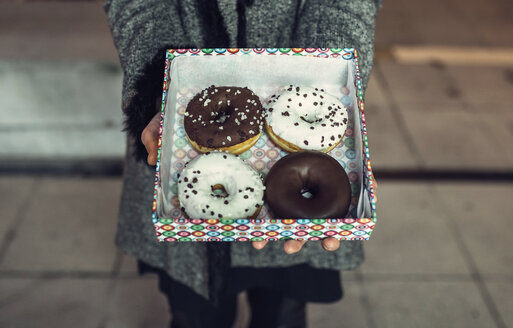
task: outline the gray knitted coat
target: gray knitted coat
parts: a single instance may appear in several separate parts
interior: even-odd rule
[[[223,267],[279,267],[305,263],[313,267],[341,270],[351,270],[363,261],[362,242],[342,241],[340,249],[334,252],[327,252],[322,249],[320,242],[307,242],[299,253],[288,255],[283,252],[283,241],[271,242],[262,250],[255,250],[248,242],[223,243],[175,242],[161,243],[157,242],[151,218],[151,209],[155,168],[144,163],[145,152],[140,140],[141,131],[157,111],[155,104],[161,93],[163,65],[163,49],[169,48],[274,47],[353,47],[358,49],[363,82],[366,86],[372,65],[375,16],[380,5],[380,0],[339,1],[327,0],[106,0],[105,8],[124,73],[122,103],[126,126],[128,132],[123,191],[119,215],[119,222],[115,242],[123,251],[165,271],[176,280],[188,286],[207,299],[211,298],[216,282],[222,278]]]

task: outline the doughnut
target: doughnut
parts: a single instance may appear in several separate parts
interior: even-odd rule
[[[335,97],[327,93],[323,89],[301,86],[290,86],[278,95],[274,95],[267,106],[265,122],[266,131],[274,143],[284,150],[290,152],[295,152],[303,150],[315,150],[325,152],[329,152],[341,142],[345,133],[348,120],[348,115],[345,106]]]
[[[316,151],[304,151],[289,154],[275,163],[270,170],[266,178],[265,187],[265,199],[275,216],[284,219],[297,219],[344,218],[348,211],[351,199],[351,188],[347,174],[338,161],[326,154]]]
[[[234,219],[253,218],[257,216],[263,204],[263,200],[265,187],[259,174],[235,155],[223,152],[207,152],[188,162],[178,177],[178,197],[182,212],[195,219]]]
[[[258,96],[246,87],[236,87],[232,86],[220,87],[212,85],[195,95],[188,104],[185,112],[184,125],[187,138],[195,149],[203,153],[215,150],[226,151],[233,154],[241,154],[253,146],[260,136],[263,125],[263,108]]]

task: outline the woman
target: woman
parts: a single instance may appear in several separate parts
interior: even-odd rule
[[[171,327],[230,327],[236,313],[236,292],[247,290],[252,312],[251,327],[305,327],[305,302],[334,302],[342,297],[339,270],[352,270],[364,260],[361,242],[338,242],[334,237],[318,242],[289,241],[241,243],[159,243],[155,236],[151,215],[158,132],[158,114],[163,76],[164,52],[166,48],[226,48],[261,47],[300,48],[353,47],[358,49],[363,86],[367,84],[372,64],[375,17],[381,0],[343,1],[308,0],[106,0],[105,7],[124,73],[122,104],[128,136],[123,189],[116,243],[125,252],[138,258],[140,272],[152,271],[158,273],[160,290],[168,297],[172,314]]]

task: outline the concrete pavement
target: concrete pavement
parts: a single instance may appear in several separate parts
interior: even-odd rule
[[[345,296],[342,301],[332,304],[309,304],[308,316],[311,327],[510,327],[513,323],[510,312],[513,271],[511,250],[512,230],[508,228],[513,190],[511,183],[399,182],[383,180],[380,184],[379,219],[375,234],[366,244],[366,261],[357,272],[343,273]],[[0,182],[0,206],[9,210],[2,215],[2,241],[0,263],[0,327],[48,327],[72,325],[76,327],[164,327],[169,319],[166,300],[158,291],[155,276],[138,277],[134,259],[121,254],[115,247],[112,239],[116,223],[116,212],[121,184],[120,178],[1,177]],[[243,327],[250,314],[242,294],[237,327]]]

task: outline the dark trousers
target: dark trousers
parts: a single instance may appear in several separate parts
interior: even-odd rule
[[[250,328],[264,327],[269,328],[306,328],[306,302],[331,303],[340,300],[343,296],[342,282],[339,271],[328,269],[319,269],[313,268],[306,264],[302,264],[280,268],[255,268],[247,267],[231,268],[226,274],[228,285],[218,296],[220,306],[215,306],[211,302],[195,292],[189,287],[171,278],[165,271],[138,260],[138,270],[141,275],[149,272],[158,274],[159,280],[159,289],[167,298],[170,308],[172,320],[170,327],[175,328],[184,328],[191,327],[203,328],[232,327],[237,311],[237,292],[246,291],[251,314]]]
[[[220,308],[215,307],[209,302],[186,286],[161,273],[159,277],[159,289],[168,299],[172,318],[170,328],[230,328],[234,322],[237,311],[237,294],[223,294]],[[247,289],[247,296],[251,311],[250,328],[306,328],[306,302],[286,297],[276,290],[261,287]]]

